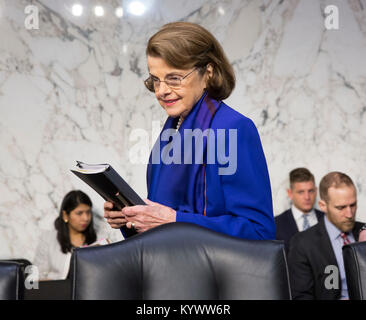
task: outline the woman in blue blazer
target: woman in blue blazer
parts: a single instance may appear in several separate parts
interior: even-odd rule
[[[230,95],[235,85],[235,78],[233,70],[221,46],[211,33],[199,25],[186,22],[168,23],[149,39],[146,52],[150,77],[145,82],[146,87],[154,93],[160,104],[168,114],[168,118],[152,150],[147,170],[148,197],[146,206],[125,207],[120,211],[115,210],[112,203],[106,202],[104,206],[106,219],[113,228],[120,228],[125,236],[128,228],[140,233],[162,224],[174,222],[189,222],[233,236],[248,239],[275,239],[275,233],[270,182],[265,158],[257,130],[253,122],[228,106],[222,101]]]

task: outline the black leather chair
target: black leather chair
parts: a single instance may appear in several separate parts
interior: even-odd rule
[[[0,260],[0,261],[5,262],[15,262],[19,264],[20,266],[21,272],[24,274],[22,275],[25,279],[26,277],[26,268],[32,264],[29,260],[22,258],[18,258],[16,259],[12,259]]]
[[[366,300],[366,242],[356,242],[343,247],[343,255],[346,275],[349,298],[352,300]]]
[[[263,299],[291,299],[286,260],[283,242],[277,241],[259,241],[238,239],[191,224],[185,223],[173,223],[163,225],[120,242],[104,246],[85,248],[75,250],[71,262],[72,298],[77,300],[82,299],[190,300]]]
[[[21,264],[16,262],[10,261],[0,261],[0,300],[18,300],[23,299],[24,293],[24,280],[23,273],[21,269],[22,268]]]

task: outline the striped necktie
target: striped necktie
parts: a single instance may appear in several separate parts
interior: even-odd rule
[[[340,235],[343,240],[343,245],[346,245],[351,243],[349,239],[350,238],[348,238],[346,233],[341,232]]]
[[[303,214],[303,220],[304,218],[303,225],[303,230],[301,231],[304,231],[310,227],[310,222],[309,224],[308,216],[307,214]]]

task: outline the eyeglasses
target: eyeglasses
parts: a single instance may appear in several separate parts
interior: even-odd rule
[[[161,82],[165,82],[168,87],[175,89],[173,88],[178,88],[181,86],[181,82],[191,74],[198,68],[196,66],[194,69],[184,76],[172,75],[167,75],[169,76],[165,77],[165,80],[163,81],[158,78],[151,75],[150,76],[150,77],[145,80],[144,83],[147,89],[152,92],[156,92],[159,88]]]

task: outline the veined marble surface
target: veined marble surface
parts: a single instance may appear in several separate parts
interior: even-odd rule
[[[40,230],[52,228],[63,196],[71,189],[78,188],[88,193],[93,201],[97,217],[96,222],[101,231],[117,241],[121,238],[118,230],[111,230],[102,219],[103,202],[95,192],[71,174],[69,170],[79,160],[91,163],[111,163],[142,196],[146,198],[146,165],[132,163],[128,152],[135,143],[130,135],[136,127],[153,132],[153,123],[165,121],[166,116],[153,95],[144,88],[143,81],[147,76],[145,49],[148,38],[165,23],[180,20],[200,23],[218,38],[234,66],[237,78],[237,87],[226,103],[253,120],[259,130],[270,173],[275,214],[282,212],[289,204],[286,194],[289,170],[301,166],[308,167],[315,175],[317,184],[327,172],[337,170],[349,174],[358,187],[358,220],[366,221],[366,144],[366,0],[360,0],[213,0],[144,0],[147,12],[142,16],[135,16],[127,11],[131,1],[123,1],[124,15],[118,19],[113,11],[122,2],[110,0],[100,1],[106,10],[105,17],[95,17],[92,10],[97,1],[77,1],[84,6],[83,16],[77,18],[71,14],[71,7],[76,1],[33,0],[0,0],[0,258],[26,258],[32,261]],[[335,4],[339,10],[339,30],[327,30],[324,25],[324,7]],[[26,16],[24,9],[29,3],[39,8],[39,30],[26,30],[24,23]]]

